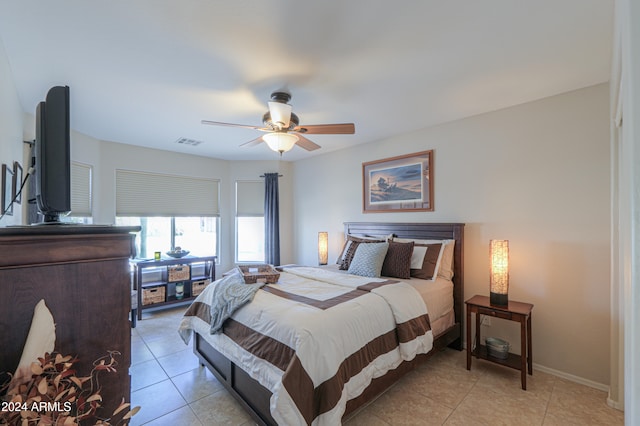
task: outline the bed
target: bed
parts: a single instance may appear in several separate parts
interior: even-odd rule
[[[279,283],[266,285],[256,292],[252,301],[239,309],[223,323],[222,332],[211,335],[209,322],[211,291],[202,293],[190,307],[181,323],[180,332],[186,342],[193,336],[195,354],[239,402],[258,424],[336,424],[376,397],[421,362],[446,345],[461,351],[461,325],[463,310],[463,281],[464,223],[398,223],[346,222],[344,226],[346,244],[338,260],[343,262],[351,247],[352,264],[347,274],[336,266],[321,269],[298,266],[282,267]],[[421,250],[430,253],[437,247],[438,255],[433,277],[426,284],[417,278],[380,277],[374,278],[354,273],[359,261],[355,257],[384,245],[405,248],[410,243],[415,254]],[[444,246],[450,247],[450,273],[443,277],[437,271],[446,263]],[[233,274],[218,281],[218,286],[236,279]],[[449,305],[434,301],[435,292],[440,292],[439,300],[450,300]],[[358,250],[354,241],[367,248]],[[449,295],[441,297],[445,288]]]

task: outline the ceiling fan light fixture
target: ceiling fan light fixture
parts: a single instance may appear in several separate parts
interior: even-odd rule
[[[274,125],[278,126],[279,129],[286,129],[289,127],[292,110],[292,106],[284,103],[276,102],[268,102],[271,119]]]
[[[267,134],[242,144],[239,146],[254,146],[263,142],[267,143],[270,149],[281,154],[292,149],[295,144],[307,151],[314,151],[322,147],[306,137],[307,134],[355,134],[355,125],[351,123],[306,125],[300,126],[298,116],[292,112],[292,107],[287,103],[291,98],[291,94],[283,91],[278,91],[271,94],[271,102],[268,102],[269,110],[263,114],[262,120],[264,127],[250,125],[229,123],[206,120],[202,120],[202,124],[246,128],[268,133]]]
[[[262,136],[263,139],[272,150],[280,153],[281,154],[290,150],[291,150],[296,143],[299,139],[296,135],[288,133],[282,132],[275,132],[271,133],[268,133]]]

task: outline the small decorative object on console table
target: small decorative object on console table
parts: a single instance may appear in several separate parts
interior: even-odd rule
[[[175,248],[171,250],[166,252],[167,255],[173,258],[181,258],[186,256],[191,252],[187,250],[184,250],[180,247],[175,247]]]
[[[526,374],[532,375],[532,347],[531,328],[532,304],[513,301],[508,302],[508,306],[502,307],[496,306],[491,303],[489,297],[477,295],[466,301],[466,322],[467,370],[471,369],[471,355],[480,358],[516,369],[521,371],[521,381],[522,389],[526,391]],[[486,346],[480,344],[480,314],[519,322],[521,326],[521,355],[509,353],[504,360],[489,355]],[[471,331],[471,313],[475,314],[475,336],[476,348],[472,348]]]

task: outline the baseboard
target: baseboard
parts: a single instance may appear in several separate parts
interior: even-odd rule
[[[607,398],[607,405],[612,408],[616,409],[620,411],[624,411],[624,404],[621,402],[615,401],[609,398]]]
[[[609,386],[607,385],[590,380],[577,376],[534,363],[533,368],[538,371],[553,375],[570,381],[596,389],[609,393]]]
[[[590,387],[599,390],[609,393],[610,389],[608,385],[600,383],[577,376],[558,370],[547,367],[539,364],[533,363],[533,369],[545,373],[560,377],[569,381]],[[610,407],[622,410],[623,408],[622,404],[607,398],[607,403]],[[466,349],[466,342],[463,343],[464,349]]]

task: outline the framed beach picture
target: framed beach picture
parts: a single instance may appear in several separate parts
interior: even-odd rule
[[[419,152],[370,162],[362,163],[363,181],[363,213],[374,212],[433,211],[433,150]]]

